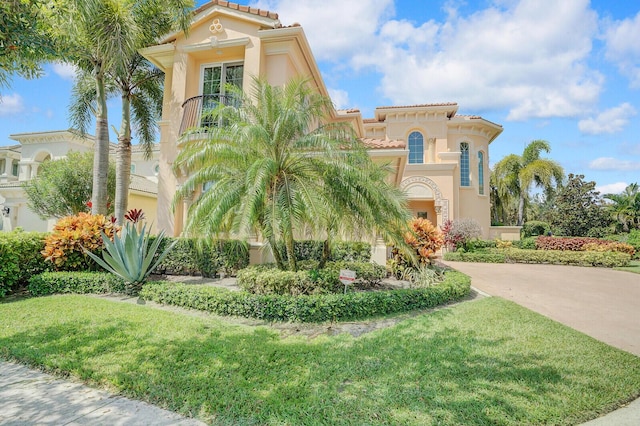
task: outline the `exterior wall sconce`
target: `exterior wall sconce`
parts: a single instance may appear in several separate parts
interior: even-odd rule
[[[8,217],[10,213],[10,208],[8,207],[4,207],[2,210],[3,215]]]

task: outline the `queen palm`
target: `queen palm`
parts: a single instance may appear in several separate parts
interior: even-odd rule
[[[525,147],[522,156],[511,154],[499,161],[494,168],[495,183],[499,196],[507,199],[511,197],[518,199],[517,220],[517,225],[523,225],[525,206],[528,198],[532,184],[548,192],[564,180],[564,170],[556,161],[539,157],[542,151],[550,153],[550,146],[548,142],[543,140],[534,140]]]
[[[312,91],[307,81],[296,79],[281,87],[274,87],[260,79],[255,79],[252,89],[248,95],[233,87],[228,88],[236,99],[243,99],[235,106],[220,107],[214,111],[214,123],[221,123],[210,128],[206,139],[186,138],[184,147],[174,163],[174,171],[187,173],[188,177],[177,193],[175,202],[189,198],[205,184],[212,185],[190,205],[186,231],[201,234],[230,231],[240,236],[248,236],[257,230],[272,249],[276,262],[282,270],[288,262],[289,269],[297,270],[293,249],[295,235],[305,224],[316,232],[333,222],[328,237],[341,228],[335,222],[337,217],[345,224],[359,224],[374,233],[379,232],[393,242],[400,242],[409,216],[403,195],[385,182],[385,170],[374,165],[348,125],[325,124],[332,107],[330,100]],[[278,252],[279,243],[285,247],[286,259]]]

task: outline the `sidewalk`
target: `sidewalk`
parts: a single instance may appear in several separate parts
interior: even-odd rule
[[[112,395],[104,391],[94,389],[82,384],[54,378],[53,376],[17,364],[0,361],[0,425],[125,425],[129,426],[158,425],[173,425],[188,426],[205,425],[195,419],[187,419],[177,414],[146,403]]]

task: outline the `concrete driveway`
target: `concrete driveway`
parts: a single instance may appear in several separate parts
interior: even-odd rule
[[[640,356],[640,274],[601,268],[548,265],[510,264],[492,264],[457,262],[444,262],[445,264],[472,277],[472,286],[490,295],[502,297],[573,328],[610,345]]]

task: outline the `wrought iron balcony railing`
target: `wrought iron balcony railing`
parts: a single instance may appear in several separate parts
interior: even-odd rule
[[[235,105],[239,102],[235,97],[218,94],[211,95],[201,95],[192,97],[188,99],[182,104],[183,114],[180,129],[180,135],[189,130],[199,128],[204,129],[219,125],[219,120],[210,114],[221,105]]]

